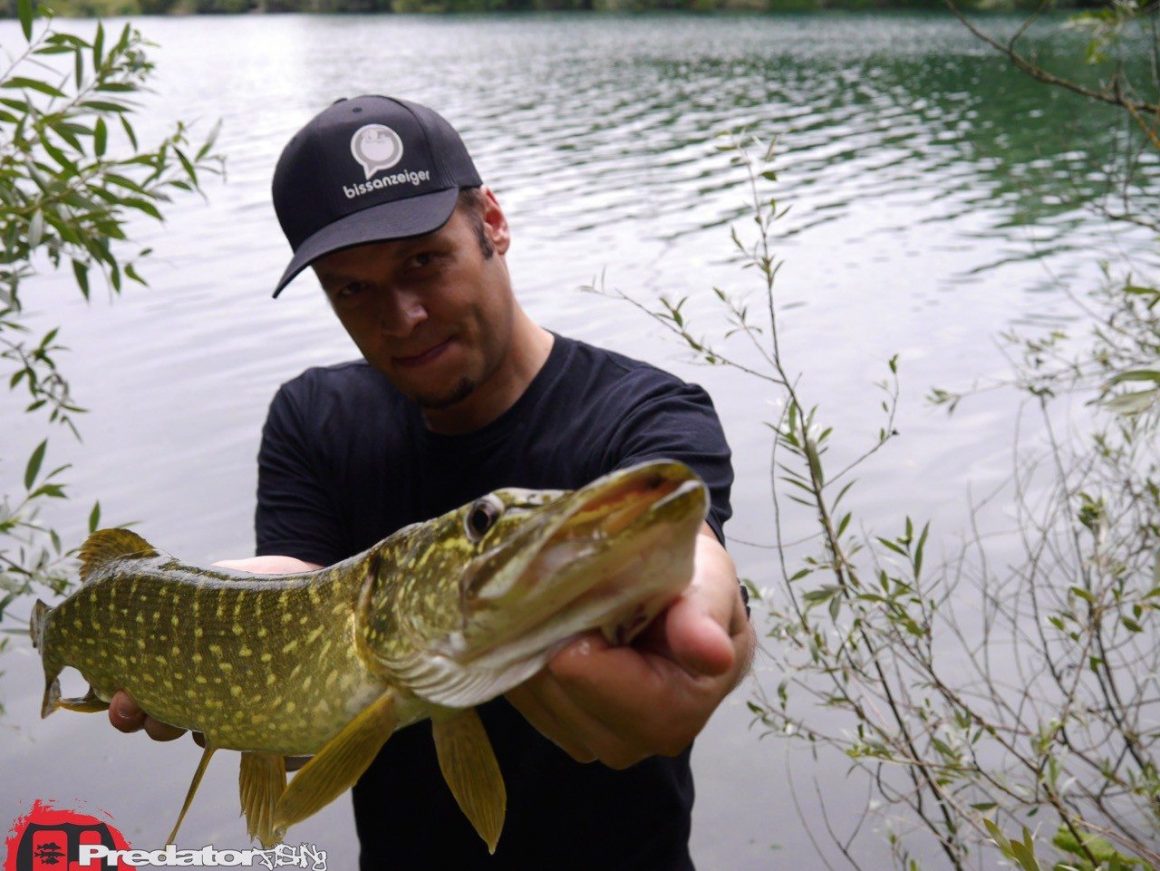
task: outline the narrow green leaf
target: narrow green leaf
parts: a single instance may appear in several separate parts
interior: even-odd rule
[[[94,532],[99,528],[101,513],[100,505],[99,501],[96,501],[93,506],[88,519],[88,529],[90,534]]]
[[[104,179],[110,183],[138,193],[144,193],[144,189],[132,179],[122,175],[110,172],[104,175]]]
[[[104,31],[103,24],[99,23],[93,44],[93,63],[94,71],[99,71],[103,63]]]
[[[18,16],[24,36],[26,40],[31,40],[33,22],[36,12],[36,6],[34,0],[18,0],[17,9]]]
[[[806,591],[803,595],[803,601],[808,604],[820,604],[828,601],[840,592],[841,588],[835,585],[828,585],[817,589]]]
[[[139,198],[126,198],[122,201],[125,206],[133,208],[143,212],[159,220],[163,220],[162,214],[153,204],[147,200]]]
[[[1091,604],[1095,604],[1095,597],[1090,592],[1079,586],[1069,586],[1069,591],[1075,595]]]
[[[920,535],[915,549],[914,564],[914,574],[917,579],[921,574],[924,550],[929,531],[929,521],[924,526]]]
[[[1109,384],[1117,384],[1128,381],[1150,381],[1160,383],[1160,371],[1156,370],[1130,370],[1118,374],[1109,380]]]
[[[120,115],[120,121],[123,129],[134,151],[137,151],[139,147],[134,129],[128,120],[124,115]]]
[[[102,112],[108,112],[122,114],[131,111],[131,107],[126,104],[102,100],[87,100],[80,103],[82,107],[93,109]]]
[[[902,547],[894,542],[882,537],[877,537],[878,542],[889,550],[905,557],[907,554],[906,550]]]
[[[848,512],[840,519],[836,534],[839,538],[843,534],[849,523],[852,516],[852,512]]]
[[[65,96],[63,92],[45,82],[27,77],[13,77],[0,82],[0,87],[11,89],[26,89],[36,91],[51,97],[62,98]]]
[[[131,280],[143,286],[148,286],[148,282],[138,273],[133,263],[127,263],[124,267],[124,274]]]
[[[196,153],[196,160],[200,161],[205,158],[213,147],[220,132],[222,123],[220,118],[214,125],[207,137]]]
[[[181,149],[175,147],[174,150],[188,177],[194,184],[198,183],[196,171],[193,165]],[[674,318],[680,326],[681,322],[679,311],[684,301],[683,299],[673,311]]]
[[[35,481],[41,467],[47,447],[47,439],[44,439],[33,452],[28,461],[24,476],[24,486],[26,491],[31,489]]]
[[[73,259],[72,266],[77,285],[85,299],[89,299],[90,291],[88,277],[88,268],[86,264],[81,261]]]
[[[97,119],[94,129],[94,149],[96,156],[102,157],[106,151],[107,141],[107,126],[102,118]]]

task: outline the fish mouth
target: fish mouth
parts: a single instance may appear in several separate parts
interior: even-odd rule
[[[584,555],[620,534],[630,533],[634,525],[644,526],[694,512],[684,510],[685,504],[695,502],[706,489],[699,479],[688,477],[687,467],[673,465],[645,476],[632,475],[592,494],[578,491],[579,505],[563,521],[547,540],[523,573],[525,582],[532,582],[554,574],[565,564]],[[699,519],[703,519],[705,511],[701,511]]]
[[[522,541],[505,572],[474,588],[469,584],[464,591],[464,627],[473,659],[488,658],[506,648],[509,655],[554,649],[581,631],[600,627],[613,640],[626,640],[684,588],[691,576],[693,542],[708,509],[708,492],[703,482],[684,464],[672,461],[653,461],[616,472],[559,499],[535,533],[535,541]]]

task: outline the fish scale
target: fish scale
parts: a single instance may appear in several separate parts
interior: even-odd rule
[[[78,591],[53,611],[53,626],[61,625],[59,650],[68,644],[69,629],[82,633],[69,663],[85,676],[96,695],[107,701],[118,688],[130,687],[135,700],[156,719],[178,727],[200,731],[215,747],[289,754],[313,753],[337,733],[360,707],[383,690],[383,682],[373,679],[353,645],[354,607],[361,575],[350,565],[325,571],[315,578],[253,580],[252,576],[207,569],[193,571],[161,556],[135,560],[132,567],[99,568]],[[287,698],[288,688],[306,689],[313,685],[331,692]],[[118,644],[106,644],[106,635],[117,638]],[[262,611],[277,617],[262,622]],[[57,665],[46,655],[46,668]]]
[[[395,729],[429,718],[440,769],[460,807],[494,853],[504,820],[506,796],[498,764],[475,708],[531,677],[561,645],[582,632],[599,628],[610,641],[628,641],[679,594],[691,577],[694,543],[708,508],[707,488],[689,468],[675,461],[658,460],[611,473],[574,492],[501,489],[432,520],[401,529],[361,554],[317,571],[282,575],[254,575],[182,564],[126,529],[100,530],[80,548],[82,586],[53,609],[37,601],[29,631],[41,654],[46,684],[42,716],[62,708],[86,712],[104,710],[115,692],[124,688],[153,719],[203,733],[206,747],[168,842],[173,842],[211,756],[219,749],[242,750],[240,793],[249,833],[268,847],[282,838],[287,827],[313,814],[354,784]],[[71,665],[90,683],[84,697],[60,698],[59,674]],[[314,755],[287,785],[284,756]]]

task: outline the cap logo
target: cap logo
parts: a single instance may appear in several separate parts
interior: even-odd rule
[[[354,158],[362,167],[367,180],[371,179],[378,171],[388,169],[396,165],[403,157],[403,143],[398,134],[390,128],[381,124],[369,124],[358,129],[351,138],[351,151]]]

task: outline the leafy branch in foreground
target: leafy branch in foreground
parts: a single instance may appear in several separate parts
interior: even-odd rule
[[[80,293],[88,300],[95,282],[118,294],[127,282],[146,284],[137,266],[149,249],[126,253],[129,223],[139,215],[162,221],[161,207],[174,191],[198,191],[204,174],[221,172],[223,160],[214,153],[214,130],[204,142],[193,144],[183,123],[154,147],[142,147],[132,122],[136,96],[142,93],[154,68],[145,51],[149,43],[129,24],[112,36],[98,23],[92,39],[54,31],[31,0],[21,0],[18,8],[24,45],[0,73],[0,314],[0,377],[28,397],[24,411],[77,433],[74,417],[83,411],[71,395],[69,382],[57,363],[62,347],[56,326],[35,338],[25,322],[25,296],[37,271],[67,269]],[[61,466],[44,472],[48,438],[38,444],[26,461],[22,492],[0,494],[0,619],[9,604],[41,583],[58,592],[67,583],[59,565],[64,553],[58,534],[40,518],[47,500],[66,498]],[[90,528],[99,521],[99,504],[90,512]]]
[[[613,290],[682,340],[701,361],[734,368],[780,394],[782,412],[772,427],[771,482],[775,533],[781,569],[780,600],[767,605],[775,669],[785,676],[773,692],[762,686],[749,706],[766,731],[841,751],[864,774],[881,804],[903,827],[889,839],[899,867],[918,868],[918,835],[932,838],[950,868],[967,868],[973,852],[996,849],[1022,868],[1039,868],[1036,850],[1054,852],[1063,868],[1151,868],[1160,860],[1160,777],[1157,772],[1160,654],[1160,496],[1155,417],[1119,415],[1101,404],[1106,426],[1078,444],[1056,437],[1047,408],[1053,391],[1046,367],[1021,382],[1043,414],[1049,442],[1040,463],[1022,457],[1013,485],[1023,563],[996,575],[980,534],[967,544],[957,562],[933,571],[929,566],[930,526],[907,519],[895,535],[865,533],[853,507],[853,472],[896,436],[898,359],[887,361],[883,424],[867,449],[836,472],[830,471],[834,432],[803,392],[803,377],[790,370],[779,342],[772,229],[784,211],[761,189],[776,181],[771,151],[733,138],[722,146],[746,170],[757,238],[747,243],[735,229],[732,240],[745,266],[759,273],[765,294],[758,318],[739,297],[714,289],[729,325],[721,342],[693,333],[682,299],[651,308]],[[1129,309],[1116,309],[1095,330],[1094,368],[1104,367],[1103,385],[1116,392],[1115,371],[1128,371],[1155,335],[1148,297],[1135,295]],[[817,550],[802,553],[782,537],[788,512],[805,510]],[[859,867],[849,843],[830,833],[845,858]],[[1012,824],[1026,834],[1012,841],[1001,832]]]

